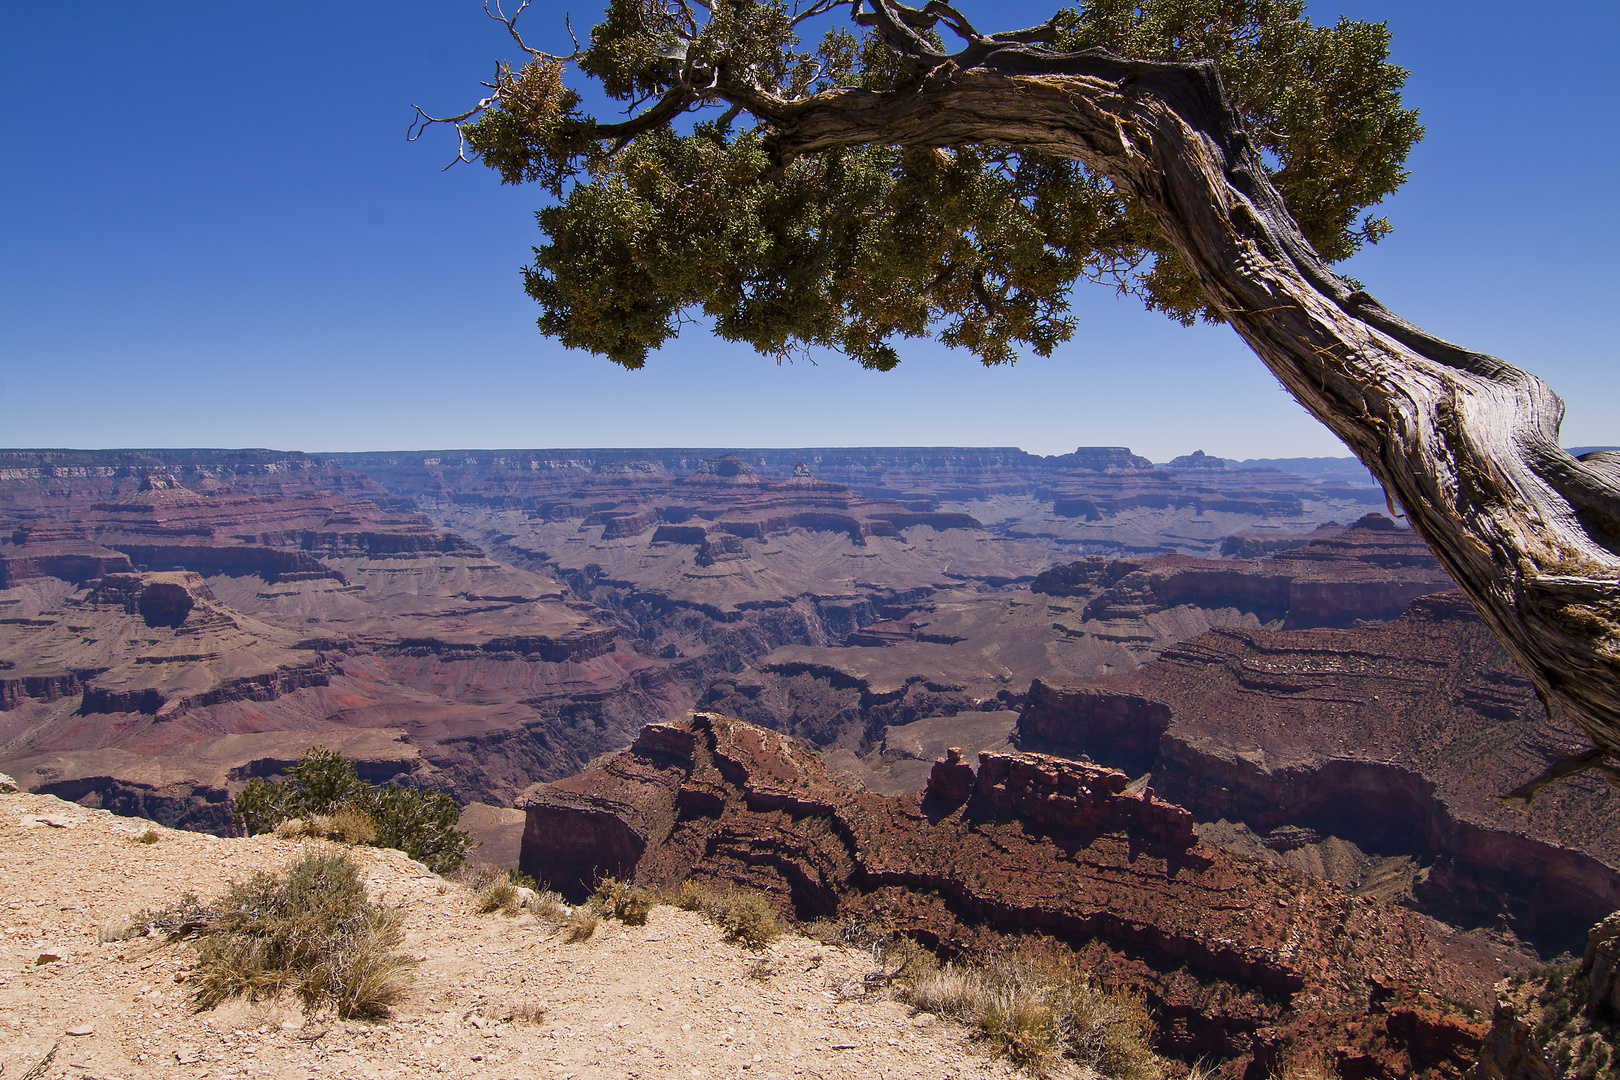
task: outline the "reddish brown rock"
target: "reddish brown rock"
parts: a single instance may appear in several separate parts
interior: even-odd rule
[[[1345,627],[1397,618],[1416,597],[1453,588],[1454,583],[1419,537],[1380,514],[1368,514],[1350,527],[1319,530],[1302,544],[1279,549],[1262,558],[1210,560],[1178,555],[1108,560],[1096,555],[1037,575],[1030,588],[1037,593],[1088,598],[1087,619],[1136,619],[1182,605],[1253,612],[1264,622],[1278,622],[1286,629],[1324,626]]]
[[[1157,661],[1129,674],[1030,689],[1018,726],[1021,745],[1088,757],[1138,774],[1152,772],[1154,786],[1205,822],[1241,823],[1278,852],[1290,842],[1272,831],[1293,826],[1351,841],[1364,851],[1414,859],[1425,867],[1411,883],[1412,903],[1453,922],[1516,935],[1550,956],[1579,949],[1588,926],[1620,905],[1620,804],[1599,780],[1581,778],[1543,792],[1530,809],[1502,804],[1497,795],[1584,745],[1577,730],[1548,719],[1530,685],[1459,593],[1421,597],[1404,617],[1382,626],[1278,632],[1223,628],[1165,650]]]
[[[1500,968],[1482,948],[1447,936],[1416,913],[1348,897],[1310,878],[1232,857],[1196,841],[1187,812],[1134,789],[1120,772],[1036,755],[983,755],[972,793],[953,809],[948,799],[892,798],[840,788],[810,749],[783,735],[704,713],[686,723],[648,726],[632,748],[579,775],[528,789],[521,866],[537,878],[578,893],[600,874],[620,874],[660,890],[692,876],[717,888],[759,888],[792,915],[876,919],[950,954],[982,954],[1034,935],[1073,950],[1105,982],[1143,987],[1159,1012],[1164,1049],[1191,1059],[1211,1054],[1264,1071],[1293,1049],[1342,1049],[1347,1075],[1399,1076],[1421,1067],[1456,1076],[1471,1060],[1485,1029],[1440,999],[1487,1008]]]

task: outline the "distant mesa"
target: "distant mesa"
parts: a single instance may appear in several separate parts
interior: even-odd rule
[[[1167,464],[1166,468],[1179,469],[1197,468],[1206,469],[1226,469],[1230,467],[1224,459],[1207,455],[1201,450],[1195,450],[1192,454],[1180,456],[1173,459]]]

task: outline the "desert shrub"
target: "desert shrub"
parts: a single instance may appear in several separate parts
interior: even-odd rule
[[[210,908],[197,931],[197,970],[193,1001],[199,1009],[212,1008],[236,996],[252,1001],[275,998],[288,989],[298,994],[308,1010],[330,1005],[341,1017],[366,1019],[383,1016],[404,990],[409,960],[393,951],[402,938],[399,912],[367,901],[358,866],[346,852],[310,852],[279,875],[259,871],[245,882],[233,883],[226,895]]]
[[[477,911],[483,915],[499,911],[508,916],[516,916],[520,909],[519,893],[518,888],[503,877],[491,879],[478,889],[475,902]]]
[[[628,925],[645,925],[652,909],[657,903],[656,896],[651,890],[609,877],[600,880],[589,902],[590,906],[603,915],[620,921]]]
[[[919,974],[902,982],[898,996],[912,1007],[966,1023],[1018,1065],[1038,1075],[1050,1073],[1065,1059],[1117,1080],[1156,1080],[1161,1074],[1151,1046],[1155,1028],[1144,998],[1133,991],[1110,991],[1094,984],[1073,963],[1030,953],[1002,957],[984,965],[917,966]]]
[[[307,749],[280,783],[256,778],[249,781],[233,802],[233,821],[249,835],[275,830],[282,837],[318,836],[400,850],[437,873],[448,873],[461,866],[472,843],[468,834],[458,828],[460,809],[453,798],[442,793],[394,785],[377,787],[359,779],[353,763],[322,746]]]
[[[136,842],[149,845],[159,842],[161,836],[154,830],[149,828],[135,838]]]
[[[785,931],[785,926],[781,916],[767,898],[757,892],[746,890],[721,894],[689,880],[682,884],[676,903],[682,908],[702,914],[724,930],[728,939],[756,948],[761,948]]]
[[[539,891],[539,884],[532,876],[516,868],[509,868],[506,872],[508,882],[516,887]]]
[[[1583,1080],[1620,1080],[1620,1056],[1615,1049],[1620,1043],[1620,1017],[1590,1010],[1591,978],[1580,961],[1550,965],[1521,981],[1515,989],[1526,996],[1527,1016],[1533,1018],[1533,1033],[1545,1050],[1547,1059],[1564,1075]]]

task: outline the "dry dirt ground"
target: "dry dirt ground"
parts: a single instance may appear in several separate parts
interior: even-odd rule
[[[855,992],[874,965],[870,955],[789,936],[756,953],[722,941],[720,931],[697,915],[661,905],[642,928],[604,920],[590,941],[570,945],[547,921],[475,914],[471,891],[446,882],[397,852],[355,848],[373,898],[405,910],[405,953],[419,959],[411,989],[390,1020],[369,1024],[305,1015],[294,999],[197,1013],[188,1005],[193,954],[187,945],[157,945],[147,938],[102,943],[100,929],[142,910],[165,908],[189,890],[206,900],[258,869],[276,870],[298,857],[306,841],[219,838],[175,831],[35,794],[0,794],[0,1080],[27,1078],[346,1078],[437,1076],[535,1080],[656,1077],[959,1078],[1012,1076],[1012,1070],[969,1041],[964,1029]],[[136,841],[150,827],[160,838],[153,844]]]

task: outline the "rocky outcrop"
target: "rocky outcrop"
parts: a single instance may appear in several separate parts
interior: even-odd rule
[[[965,798],[961,761],[943,760],[928,793],[901,800],[840,788],[810,750],[785,736],[707,713],[686,722],[648,726],[630,749],[579,775],[528,789],[521,867],[539,879],[578,894],[600,875],[612,873],[658,889],[691,877],[720,889],[757,888],[792,915],[876,920],[950,955],[984,953],[1035,936],[1074,953],[1100,980],[1144,988],[1160,1017],[1163,1050],[1189,1058],[1216,1056],[1264,1072],[1285,1052],[1320,1046],[1339,1056],[1347,1075],[1396,1076],[1427,1067],[1455,1073],[1471,1062],[1485,1029],[1431,994],[1484,1003],[1499,970],[1485,951],[1465,940],[1446,938],[1413,913],[1346,897],[1309,879],[1236,859],[1196,841],[1188,814],[1108,769],[1029,754],[984,754]]]
[[[56,675],[30,676],[15,678],[0,677],[0,711],[6,711],[20,707],[27,700],[53,702],[62,698],[77,696],[82,693],[83,687],[78,674],[70,672]]]
[[[1587,946],[1581,964],[1581,972],[1589,981],[1589,996],[1586,1005],[1589,1015],[1595,1019],[1620,1020],[1620,911],[1616,911],[1589,930]]]
[[[1531,1028],[1512,1007],[1504,1003],[1498,1003],[1494,1010],[1492,1024],[1483,1040],[1475,1065],[1466,1073],[1468,1080],[1559,1080],[1559,1075],[1547,1060],[1544,1050],[1538,1045]]]
[[[1205,821],[1241,822],[1260,838],[1289,826],[1350,841],[1364,851],[1415,859],[1426,867],[1412,883],[1409,902],[1450,922],[1509,931],[1549,956],[1578,948],[1588,925],[1620,904],[1620,810],[1598,782],[1577,782],[1546,793],[1526,813],[1496,799],[1526,767],[1533,772],[1581,746],[1578,734],[1548,721],[1531,687],[1459,593],[1419,598],[1404,617],[1383,626],[1279,632],[1223,628],[1164,651],[1158,661],[1130,674],[1057,687],[1038,681],[1030,687],[1019,723],[1020,745],[1088,757],[1138,774],[1151,772],[1155,787]]]

